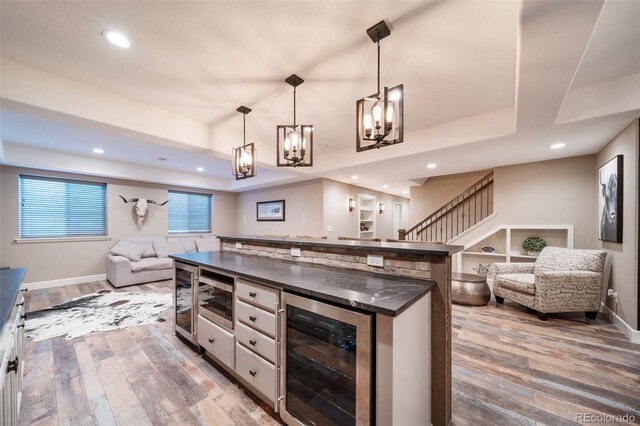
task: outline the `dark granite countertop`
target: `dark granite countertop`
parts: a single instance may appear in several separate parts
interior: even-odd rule
[[[343,248],[349,249],[360,248],[360,249],[381,251],[444,256],[450,256],[464,249],[463,246],[439,244],[407,242],[408,243],[392,242],[358,241],[344,240],[309,239],[241,235],[237,236],[217,236],[222,241],[266,242],[299,247],[309,247],[313,246],[320,247]]]
[[[0,270],[0,335],[4,330],[4,326],[10,319],[9,317],[15,305],[17,297],[20,292],[20,288],[26,272],[26,269],[22,268],[17,268],[15,269],[10,269]]]
[[[416,279],[329,267],[325,266],[232,253],[224,252],[205,252],[171,255],[175,260],[191,264],[214,268],[218,270],[278,287],[291,292],[310,296],[367,311],[393,316],[397,316],[435,287],[435,281]]]

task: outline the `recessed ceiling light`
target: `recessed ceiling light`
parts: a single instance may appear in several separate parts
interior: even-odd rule
[[[406,194],[410,193],[408,192],[410,191],[404,191],[401,193]]]
[[[427,168],[428,168],[432,169],[437,167],[437,164],[435,163],[429,163],[428,165],[427,163]]]
[[[352,180],[356,180],[359,179],[359,176],[355,175],[352,175],[351,178]]]
[[[102,31],[102,36],[111,43],[119,47],[124,48],[129,48],[131,45],[131,43],[125,35],[121,33],[115,31],[107,30]]]
[[[204,170],[204,168],[202,167],[198,167],[195,169],[199,172],[203,172]]]
[[[99,154],[104,154],[104,150],[99,148],[94,148],[93,151],[94,153]]]
[[[557,143],[550,146],[551,149],[560,149],[566,146],[566,144],[564,143]]]
[[[328,148],[328,145],[324,144],[322,144],[318,147],[321,149],[324,149]]]
[[[389,185],[385,184],[381,186],[383,187],[382,188],[386,189],[387,187],[388,189]]]

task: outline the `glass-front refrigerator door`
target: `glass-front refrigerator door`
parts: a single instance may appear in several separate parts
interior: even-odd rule
[[[175,271],[175,291],[174,296],[175,318],[175,331],[191,341],[194,342],[194,288],[197,277],[197,267],[176,262]]]
[[[287,424],[321,425],[334,424],[345,425],[370,424],[371,415],[371,316],[286,293],[284,297],[284,316],[281,337],[283,341],[281,359],[283,366],[283,376],[281,380],[281,414]]]

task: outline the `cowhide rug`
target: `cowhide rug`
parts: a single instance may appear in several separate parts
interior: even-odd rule
[[[28,313],[25,328],[26,336],[38,341],[64,335],[68,340],[96,331],[106,331],[146,324],[166,321],[158,315],[172,306],[172,293],[144,292],[113,292],[109,290],[105,290],[76,298],[66,303],[42,310]]]

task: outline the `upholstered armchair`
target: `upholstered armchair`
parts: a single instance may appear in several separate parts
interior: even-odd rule
[[[535,310],[540,320],[546,320],[549,313],[562,312],[585,312],[586,318],[595,319],[600,308],[606,252],[598,250],[569,249],[554,247],[545,247],[534,263],[493,263],[490,274],[493,279],[493,292],[497,303],[502,304],[505,299],[510,300]]]

